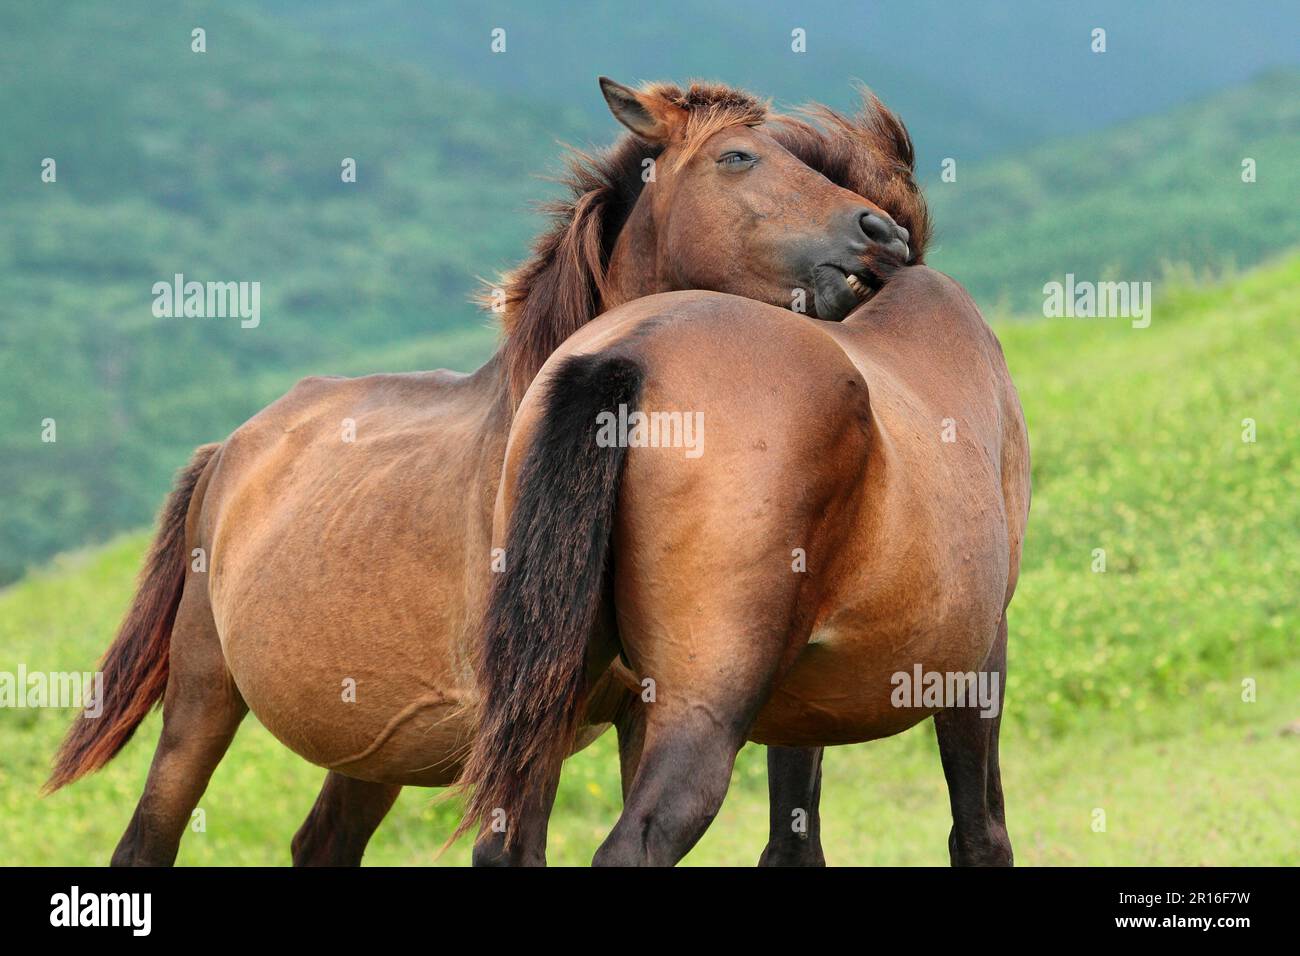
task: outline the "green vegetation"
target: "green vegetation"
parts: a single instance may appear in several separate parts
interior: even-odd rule
[[[960,278],[978,302],[1005,311],[1038,313],[1043,303],[1042,285],[1072,272],[1081,279],[1161,282],[1173,265],[1216,271],[1251,265],[1300,242],[1300,219],[1293,210],[1300,186],[1300,72],[1280,71],[1161,116],[1150,117],[1082,137],[1053,142],[972,168],[958,164],[956,182],[930,182],[927,191],[938,226],[933,265]],[[1255,182],[1242,182],[1244,158],[1255,159]]]
[[[1294,415],[1294,384],[1300,377],[1300,256],[1291,256],[1223,285],[1174,287],[1157,298],[1151,328],[1133,330],[1126,320],[1066,319],[998,326],[1026,410],[1034,451],[1034,499],[1023,573],[1012,612],[1011,664],[1002,746],[1009,822],[1021,864],[1295,864],[1300,862],[1300,741],[1296,579],[1300,572],[1300,437]],[[0,831],[0,862],[85,864],[106,862],[139,794],[160,724],[155,716],[107,770],[43,801],[35,795],[69,714],[50,710],[0,710],[0,816],[15,823]],[[949,819],[944,785],[929,723],[897,738],[827,753],[823,820],[829,860],[839,864],[945,864]],[[147,536],[138,532],[100,549],[69,554],[0,595],[0,669],[81,670],[97,659],[129,599]],[[186,835],[182,864],[287,863],[288,841],[313,801],[323,773],[286,751],[250,717],[204,798],[207,832]],[[550,833],[552,862],[583,865],[612,825],[619,808],[616,755],[609,735],[569,762]],[[752,864],[766,839],[765,776],[761,749],[743,751],[727,804],[687,863]],[[457,808],[433,791],[407,791],[377,836],[367,862],[428,864],[453,825]],[[1257,682],[1258,702],[1242,701],[1242,680]],[[466,863],[469,848],[457,845],[441,862]],[[1095,548],[1106,549],[1106,573],[1092,571]],[[1106,833],[1091,829],[1096,808],[1106,812]],[[1246,418],[1256,423],[1256,442],[1241,441]]]
[[[558,142],[613,137],[584,60],[581,98],[567,51],[582,25],[610,39],[600,52],[625,79],[708,73],[790,100],[816,96],[846,107],[851,74],[871,80],[932,144],[933,153],[960,157],[958,181],[930,186],[941,230],[935,264],[960,277],[986,305],[1034,306],[1043,282],[1071,270],[1085,277],[1158,278],[1165,259],[1202,267],[1247,266],[1297,241],[1297,74],[1281,73],[1162,118],[984,165],[966,160],[1053,129],[1041,101],[1028,130],[1006,105],[973,104],[933,69],[920,79],[897,66],[905,48],[863,60],[858,38],[877,36],[866,22],[847,30],[843,10],[827,4],[808,22],[815,58],[788,55],[788,30],[703,12],[685,32],[670,10],[650,33],[632,32],[615,11],[510,12],[512,54],[493,60],[465,38],[495,12],[386,0],[379,11],[295,0],[272,5],[284,20],[246,3],[105,4],[76,0],[46,8],[10,3],[0,14],[0,123],[5,225],[0,234],[0,489],[0,583],[12,582],[33,562],[148,522],[176,470],[196,444],[219,439],[303,375],[476,365],[491,349],[492,332],[466,300],[476,281],[518,261],[539,224],[528,205],[553,189],[538,177],[558,169]],[[179,272],[189,279],[262,282],[262,324],[242,330],[235,319],[154,318],[151,288]],[[1243,155],[1258,159],[1258,183],[1239,182]],[[190,31],[206,29],[207,53],[190,52]],[[345,156],[358,162],[355,185],[339,178]],[[46,156],[58,162],[55,184],[39,178]],[[56,421],[57,443],[40,441],[46,418]],[[1057,16],[1052,31],[1075,29]]]
[[[468,88],[433,82],[414,68],[383,68],[300,39],[280,25],[207,4],[181,3],[162,11],[74,2],[49,9],[7,7],[0,31],[0,78],[7,93],[0,117],[7,144],[0,156],[7,228],[0,235],[0,375],[7,399],[0,405],[0,484],[7,492],[0,524],[0,583],[14,579],[27,561],[149,521],[174,472],[196,444],[221,438],[304,374],[411,369],[455,360],[471,367],[491,349],[487,323],[467,300],[478,279],[514,262],[537,225],[527,203],[550,189],[534,177],[556,161],[556,139],[570,137],[562,109],[543,115]],[[177,273],[198,281],[261,281],[262,323],[242,330],[237,319],[154,318],[152,285]],[[474,348],[435,354],[426,346],[442,332],[478,330]],[[200,22],[207,31],[207,54],[190,52],[190,30]],[[41,443],[42,420],[56,420],[57,443]],[[57,161],[57,182],[40,181],[44,157]],[[344,157],[357,160],[357,182],[340,179]]]
[[[372,58],[417,64],[437,78],[471,77],[485,89],[574,106],[602,132],[608,123],[601,101],[591,97],[591,79],[600,72],[624,81],[704,77],[754,89],[785,104],[814,100],[842,108],[851,102],[850,78],[864,80],[908,119],[926,175],[937,171],[940,157],[960,157],[964,163],[1021,150],[1028,144],[1105,127],[1132,117],[1162,113],[1191,95],[1241,84],[1269,65],[1297,63],[1294,37],[1300,33],[1300,8],[1281,0],[1255,3],[1248,18],[1215,0],[1145,0],[1141,4],[979,3],[918,0],[905,4],[845,3],[840,0],[749,0],[741,17],[732,5],[660,0],[634,17],[620,4],[588,0],[559,4],[526,4],[511,0],[370,0],[363,6],[347,0],[263,0],[292,29],[310,32]],[[1090,51],[1090,33],[1103,22],[1113,44],[1106,56]],[[497,26],[508,33],[508,53],[500,57],[489,52],[488,32]],[[808,53],[791,52],[793,28],[803,29]]]

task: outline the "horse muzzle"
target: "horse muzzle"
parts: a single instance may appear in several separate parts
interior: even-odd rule
[[[909,232],[886,214],[873,209],[856,207],[838,219],[839,228],[813,244],[806,252],[810,265],[809,274],[817,317],[829,321],[840,321],[859,304],[869,298],[880,285],[881,265],[902,266],[910,260]]]

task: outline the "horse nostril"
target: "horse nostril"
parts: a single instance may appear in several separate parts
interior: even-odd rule
[[[871,212],[862,212],[859,217],[859,224],[862,231],[867,237],[873,241],[882,243],[887,241],[893,237],[891,226],[880,216]]]
[[[862,234],[873,242],[880,242],[884,235],[885,223],[873,212],[860,212],[858,216],[858,228],[862,228]]]
[[[864,211],[859,215],[858,220],[861,231],[871,242],[887,246],[899,242],[905,249],[909,242],[910,236],[907,230],[881,214],[869,211]]]

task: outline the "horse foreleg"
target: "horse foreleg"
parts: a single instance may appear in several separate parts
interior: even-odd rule
[[[131,820],[111,859],[113,866],[169,866],[174,862],[183,834],[215,768],[224,755],[248,709],[227,668],[203,588],[186,587],[177,613],[170,641],[168,680],[163,703],[163,727],[144,789]]]
[[[759,866],[826,866],[820,840],[819,807],[822,769],[823,748],[798,748],[767,746],[769,801],[770,805],[769,840],[759,860]]]
[[[330,770],[311,811],[291,842],[293,866],[359,866],[369,840],[396,800],[402,788],[398,785],[366,782]]]
[[[943,768],[948,784],[953,823],[949,839],[951,865],[1010,866],[1013,860],[1011,844],[1006,830],[998,754],[998,741],[1006,674],[1007,628],[1005,615],[999,626],[998,635],[984,668],[987,673],[998,675],[998,703],[996,716],[985,717],[978,706],[953,707],[935,714],[935,725]]]

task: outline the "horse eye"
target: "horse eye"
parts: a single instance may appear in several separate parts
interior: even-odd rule
[[[721,156],[717,161],[719,165],[735,167],[745,165],[751,165],[757,161],[753,155],[740,151],[729,151]]]

